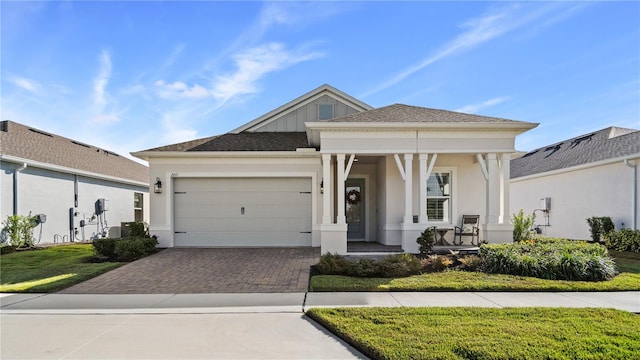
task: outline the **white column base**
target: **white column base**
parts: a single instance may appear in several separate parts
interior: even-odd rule
[[[482,233],[484,241],[491,244],[508,243],[513,243],[513,228],[514,228],[512,224],[482,224]]]
[[[347,224],[324,224],[320,226],[321,250],[321,254],[331,253],[332,254],[347,255]]]
[[[425,229],[425,225],[415,224],[401,224],[402,244],[402,250],[406,253],[419,254],[419,246],[416,240]]]

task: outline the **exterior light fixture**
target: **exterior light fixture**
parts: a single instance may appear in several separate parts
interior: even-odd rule
[[[162,193],[162,183],[159,177],[156,177],[156,182],[154,184],[154,193]]]
[[[320,193],[323,194],[324,192],[324,182],[325,181],[321,180],[320,189]]]

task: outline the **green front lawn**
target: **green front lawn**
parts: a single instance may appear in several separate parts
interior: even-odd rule
[[[90,261],[94,254],[92,246],[88,244],[75,244],[73,245],[55,246],[39,250],[21,251],[0,256],[0,292],[54,292],[89,279],[125,264],[113,262],[91,263]]]
[[[640,274],[640,253],[614,251],[610,250],[609,252],[610,256],[614,258],[619,271],[623,272],[627,272]]]
[[[640,316],[631,313],[610,309],[521,308],[496,309],[492,308],[343,308],[339,309],[310,309],[307,315],[370,357],[376,359],[628,359],[637,358],[640,347]]]
[[[480,272],[469,272],[452,270],[436,273],[431,273],[399,278],[362,278],[332,275],[318,275],[311,278],[310,290],[318,292],[329,291],[479,291],[617,291],[640,290],[640,274],[623,273],[608,281],[595,282],[548,280],[530,277],[496,274],[488,274]]]

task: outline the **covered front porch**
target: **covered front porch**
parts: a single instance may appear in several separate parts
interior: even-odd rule
[[[479,242],[507,242],[512,240],[512,228],[510,224],[508,189],[509,164],[510,154],[504,153],[475,154],[463,153],[431,154],[427,153],[381,154],[326,154],[322,155],[323,172],[321,197],[322,205],[322,223],[320,227],[321,251],[340,254],[418,252],[417,236],[427,228],[439,228],[435,250],[444,253],[451,251],[466,251],[476,249]],[[476,214],[480,216],[476,238],[464,236],[456,238],[456,226],[461,227],[461,219],[464,214]]]

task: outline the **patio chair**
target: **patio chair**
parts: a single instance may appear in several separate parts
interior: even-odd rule
[[[471,244],[478,246],[479,244],[479,215],[463,215],[462,217],[461,226],[455,226],[454,245],[458,245],[462,245],[462,236],[471,236]],[[456,244],[456,238],[458,239],[458,243]]]

